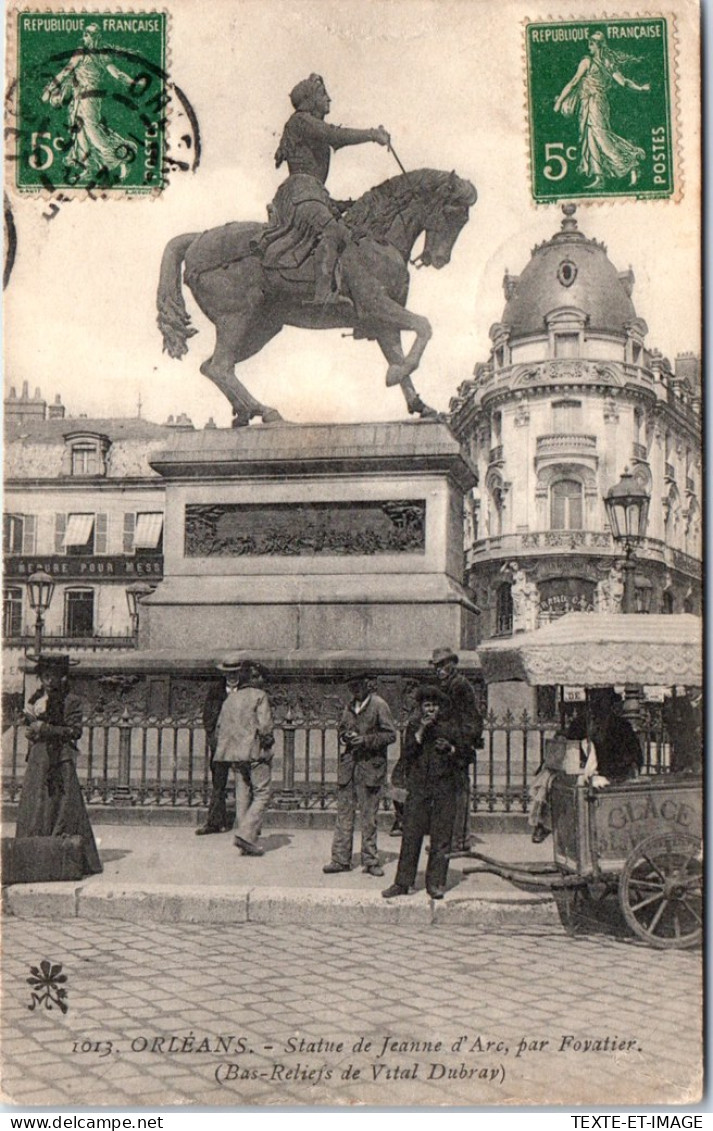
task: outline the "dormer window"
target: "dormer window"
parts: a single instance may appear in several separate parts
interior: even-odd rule
[[[91,432],[73,432],[66,433],[64,438],[66,447],[63,463],[63,474],[78,478],[87,477],[104,476],[107,470],[106,461],[107,454],[111,446],[109,438],[103,434]]]

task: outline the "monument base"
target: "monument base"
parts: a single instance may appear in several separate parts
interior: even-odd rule
[[[151,463],[166,479],[166,513],[163,582],[141,605],[140,649],[182,654],[188,662],[227,650],[242,650],[265,656],[298,656],[343,652],[370,666],[378,655],[426,657],[437,644],[472,651],[477,643],[477,609],[463,585],[463,494],[475,483],[475,471],[445,423],[420,421],[365,425],[277,425],[177,434],[177,446],[156,455]]]

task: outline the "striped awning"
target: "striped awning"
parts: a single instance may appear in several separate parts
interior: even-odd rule
[[[80,546],[86,546],[92,536],[95,518],[94,514],[69,514],[63,542],[65,547]]]
[[[134,535],[134,549],[156,549],[161,539],[164,517],[162,513],[144,513],[138,514]]]

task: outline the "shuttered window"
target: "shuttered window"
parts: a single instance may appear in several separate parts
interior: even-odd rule
[[[32,555],[36,553],[36,544],[37,516],[33,515],[25,515],[23,518],[23,530],[22,553],[25,555]]]
[[[134,545],[134,533],[136,522],[136,515],[132,512],[127,512],[124,514],[123,535],[123,552],[128,555],[133,551]]]
[[[95,529],[95,543],[94,552],[97,554],[106,554],[108,549],[108,516],[105,512],[96,514]]]
[[[64,552],[64,543],[67,520],[66,514],[58,513],[55,516],[55,553],[60,553]]]

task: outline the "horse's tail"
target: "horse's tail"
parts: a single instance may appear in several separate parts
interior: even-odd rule
[[[158,326],[163,336],[164,350],[173,358],[180,359],[188,350],[188,339],[197,333],[191,322],[183,297],[181,272],[184,259],[189,248],[199,233],[191,233],[175,237],[167,244],[162,258],[157,296]]]

